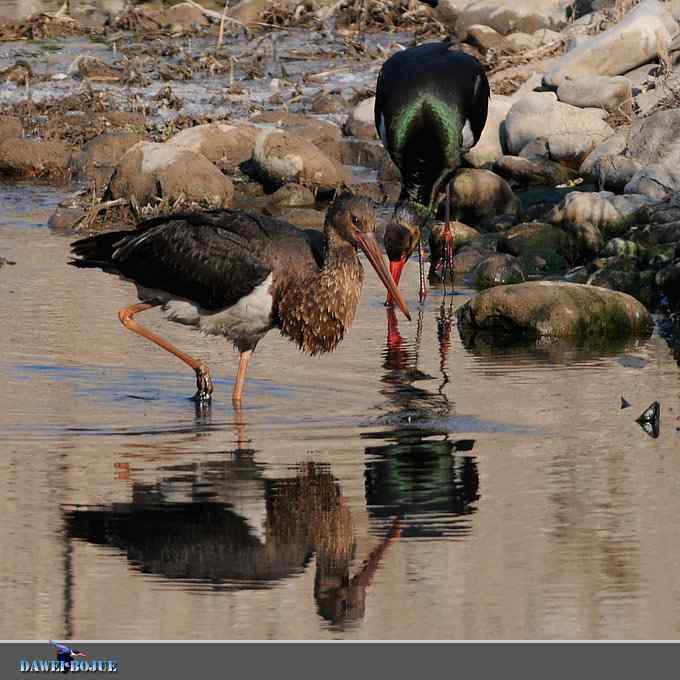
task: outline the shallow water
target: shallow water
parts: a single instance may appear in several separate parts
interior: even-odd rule
[[[387,317],[379,284],[370,272],[354,328],[334,355],[308,359],[274,332],[263,341],[251,364],[244,411],[236,417],[228,399],[238,357],[223,341],[208,339],[147,313],[147,323],[181,347],[207,361],[217,376],[215,403],[209,413],[197,413],[190,399],[194,377],[176,360],[121,328],[115,311],[135,299],[131,285],[97,271],[77,270],[66,265],[70,237],[49,232],[43,223],[63,192],[49,187],[0,185],[0,255],[18,264],[0,269],[0,542],[2,546],[0,638],[148,639],[217,638],[674,638],[680,636],[680,542],[679,369],[663,339],[608,348],[493,346],[477,338],[462,340],[436,290],[412,324]],[[661,434],[649,437],[634,420],[655,399],[662,403]],[[418,267],[409,265],[403,285],[414,313]],[[451,303],[455,309],[471,294],[463,290]],[[621,410],[621,395],[633,405]]]

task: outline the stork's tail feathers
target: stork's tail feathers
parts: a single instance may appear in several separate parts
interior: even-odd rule
[[[71,252],[73,256],[69,263],[78,267],[85,267],[108,268],[112,266],[112,256],[122,240],[129,236],[131,232],[127,231],[116,231],[96,235],[77,240],[71,244]]]

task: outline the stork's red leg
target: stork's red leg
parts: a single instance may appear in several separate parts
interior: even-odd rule
[[[249,361],[252,354],[252,350],[248,350],[240,353],[239,367],[235,384],[232,396],[232,401],[235,407],[239,407],[242,400],[242,392],[245,380],[245,377]]]
[[[419,300],[422,304],[427,296],[427,289],[425,280],[424,265],[424,255],[422,243],[422,235],[418,242],[419,273]]]
[[[193,369],[196,375],[197,387],[196,398],[201,401],[210,401],[213,389],[213,385],[208,368],[204,364],[178,349],[141,325],[133,318],[136,314],[158,306],[161,303],[140,303],[119,310],[119,318],[122,324],[129,330],[153,342],[163,349],[171,353]]]
[[[448,274],[451,278],[451,290],[453,293],[453,279],[454,275],[453,266],[453,236],[450,225],[450,211],[451,189],[451,182],[446,184],[445,211],[445,226],[443,232],[443,242],[444,240],[443,255],[444,259],[443,266],[443,280],[445,281]]]

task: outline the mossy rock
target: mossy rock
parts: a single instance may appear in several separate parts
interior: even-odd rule
[[[564,254],[570,248],[570,241],[568,235],[558,227],[540,222],[533,222],[518,225],[509,230],[498,242],[498,251],[519,257],[524,270],[527,274],[564,272],[567,268],[567,261]]]
[[[459,322],[462,326],[493,333],[512,333],[533,337],[559,337],[577,340],[585,338],[620,338],[628,336],[648,336],[653,328],[653,321],[648,311],[639,301],[627,294],[594,286],[558,282],[539,281],[496,287],[481,293],[458,310]]]
[[[475,268],[472,273],[472,285],[476,288],[489,288],[495,286],[511,284],[523,282],[526,278],[518,259],[510,255],[504,254],[494,254],[481,261]]]

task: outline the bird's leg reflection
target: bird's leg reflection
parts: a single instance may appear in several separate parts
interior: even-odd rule
[[[418,369],[419,353],[423,335],[424,308],[420,307],[418,311],[415,335],[410,342],[400,334],[395,310],[387,309],[387,336],[383,366],[387,370],[381,379],[386,387],[382,392],[397,407],[397,411],[390,414],[390,417],[396,417],[400,422],[448,414],[451,408],[448,399],[442,392],[444,386],[448,381],[448,376],[444,374],[444,381],[438,395],[417,385],[417,381],[434,380],[434,377]],[[449,311],[448,317],[449,321],[453,311]]]
[[[448,303],[445,297],[442,301],[437,318],[437,335],[439,347],[440,365],[440,371],[442,375],[442,380],[438,392],[443,395],[444,388],[450,381],[447,369],[448,354],[450,347],[451,330],[455,322],[452,298]]]

